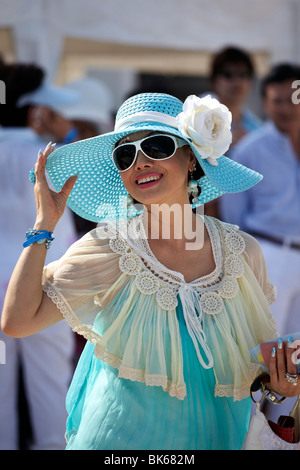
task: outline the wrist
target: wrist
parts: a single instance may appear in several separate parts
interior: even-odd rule
[[[45,230],[49,232],[53,232],[55,228],[56,225],[57,224],[52,222],[40,220],[36,220],[35,224],[34,224],[33,228],[38,231],[43,230]]]
[[[26,235],[26,240],[23,245],[24,249],[25,248],[33,244],[45,244],[46,248],[49,249],[53,240],[54,240],[53,236],[53,233],[46,230],[41,230],[39,231],[35,229],[29,229],[27,233],[26,231],[25,237]]]
[[[279,404],[286,400],[286,397],[282,395],[276,391],[269,388],[270,387],[266,386],[270,384],[266,384],[265,387],[265,396],[268,400],[269,401],[274,404]],[[276,396],[279,395],[280,395],[280,397]]]

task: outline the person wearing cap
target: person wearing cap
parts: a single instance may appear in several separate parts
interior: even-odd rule
[[[102,81],[92,77],[86,76],[80,79],[68,82],[61,89],[79,94],[79,99],[75,102],[70,104],[62,102],[56,109],[66,119],[72,122],[78,132],[78,140],[80,140],[95,136],[111,130],[113,126],[112,119],[114,108],[113,96],[108,86]]]
[[[144,93],[128,98],[116,114],[115,131],[54,150],[50,145],[40,154],[32,174],[38,210],[36,224],[26,236],[25,246],[8,287],[2,318],[2,327],[9,335],[20,336],[32,334],[64,318],[74,330],[88,340],[75,372],[67,397],[67,449],[137,450],[233,449],[241,448],[248,425],[250,412],[249,387],[262,368],[251,359],[250,350],[260,343],[278,337],[269,306],[274,299],[274,288],[269,279],[260,247],[254,238],[232,226],[196,212],[208,201],[224,193],[247,190],[261,180],[261,175],[223,156],[231,141],[229,110],[215,99],[190,96],[183,103],[175,97],[160,93]],[[46,248],[51,246],[56,223],[63,212],[66,202],[73,210],[90,220],[101,222],[97,228],[75,243],[60,260],[44,267]],[[285,381],[282,363],[284,351],[278,349],[278,355],[270,359],[270,387],[281,394],[296,394],[300,389]],[[289,353],[287,360],[290,375],[296,373]],[[45,177],[45,168],[56,191],[50,191]],[[21,297],[29,307],[20,315]]]
[[[33,225],[35,218],[35,200],[28,174],[35,162],[39,149],[44,148],[45,144],[43,137],[51,132],[51,137],[61,141],[72,126],[70,122],[61,118],[51,122],[54,112],[50,107],[62,102],[70,104],[77,100],[77,96],[72,93],[44,83],[44,74],[41,68],[32,64],[17,64],[4,65],[0,72],[0,78],[6,82],[7,102],[3,107],[0,119],[3,126],[0,130],[0,192],[1,196],[0,209],[1,214],[0,229],[1,254],[0,275],[0,305],[2,310],[6,289],[15,264],[18,258],[18,248],[24,237],[20,234]],[[20,448],[46,450],[58,450],[64,448],[65,442],[63,435],[66,421],[65,398],[73,371],[74,333],[62,322],[35,335],[24,338],[9,338],[0,328],[0,340],[6,350],[6,364],[0,366],[0,450],[15,450]],[[77,235],[71,210],[67,209],[56,227],[57,243],[53,251],[48,252],[47,263],[58,259],[76,239]],[[18,400],[20,385],[20,365],[27,404],[30,427],[24,417],[24,399],[18,408]],[[42,107],[48,118],[48,125],[37,120],[37,114]],[[18,101],[27,96],[21,107],[17,107]],[[31,429],[32,433],[25,435]]]

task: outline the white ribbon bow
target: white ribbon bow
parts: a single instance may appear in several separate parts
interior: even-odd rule
[[[206,369],[212,368],[214,363],[212,354],[208,346],[206,341],[206,337],[202,325],[202,312],[199,300],[197,295],[192,286],[187,285],[180,287],[178,292],[182,305],[184,317],[188,332],[192,340],[200,363]],[[208,363],[205,362],[202,356],[199,348],[199,344],[200,344],[206,357]],[[195,305],[199,306],[199,310],[198,315],[195,309]]]

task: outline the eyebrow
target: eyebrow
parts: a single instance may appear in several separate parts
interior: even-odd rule
[[[129,139],[131,134],[129,134],[125,136],[118,141],[115,145],[115,147],[123,144],[129,142],[129,143],[134,141],[130,141]],[[160,132],[158,131],[152,131],[146,136],[144,137],[146,138],[150,136],[156,134],[154,133],[159,133],[160,135]]]

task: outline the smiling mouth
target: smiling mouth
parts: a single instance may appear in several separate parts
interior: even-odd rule
[[[136,183],[136,184],[140,185],[144,185],[145,184],[154,182],[160,179],[161,179],[162,175],[152,175],[154,176],[149,176],[143,177],[137,180]]]

